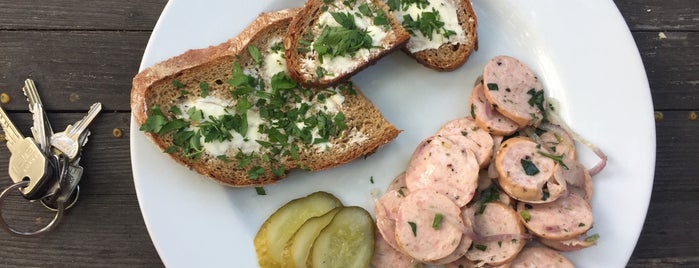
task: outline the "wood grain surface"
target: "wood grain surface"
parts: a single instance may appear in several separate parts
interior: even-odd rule
[[[132,78],[136,73],[150,34],[165,5],[165,0],[122,0],[106,1],[50,0],[46,1],[32,0],[18,1],[0,0],[0,93],[10,94],[12,101],[4,106],[20,129],[28,130],[31,120],[21,90],[22,81],[28,77],[35,78],[53,126],[64,126],[79,119],[93,102],[102,101],[105,110],[91,127],[92,135],[85,151],[84,175],[80,185],[83,193],[75,207],[68,211],[63,223],[53,232],[41,237],[19,238],[0,233],[0,267],[159,267],[163,265],[150,239],[140,212],[134,188],[129,156],[129,95]],[[642,58],[648,77],[656,115],[663,115],[656,121],[657,143],[657,158],[654,188],[644,228],[628,267],[699,267],[699,124],[692,114],[699,109],[699,2],[695,0],[615,0],[616,5],[629,26]],[[15,223],[29,226],[38,226],[53,217],[39,205],[16,197],[8,199],[3,209],[6,218],[24,220]],[[0,174],[7,174],[8,152],[0,145]],[[0,187],[9,186],[9,179],[0,179]],[[113,129],[122,130],[123,136],[113,137]]]

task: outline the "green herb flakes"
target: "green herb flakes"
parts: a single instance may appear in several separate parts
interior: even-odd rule
[[[440,213],[436,213],[433,220],[432,227],[434,229],[439,229],[441,226],[443,218],[443,215]]]
[[[417,227],[416,223],[412,222],[409,221],[408,224],[409,224],[414,235],[416,238]]]
[[[521,159],[521,161],[520,162],[526,174],[530,176],[533,176],[539,173],[540,171],[537,167],[531,160],[525,159]]]

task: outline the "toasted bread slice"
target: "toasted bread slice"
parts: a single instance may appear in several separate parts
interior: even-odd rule
[[[392,13],[407,31],[411,34],[411,38],[403,49],[404,52],[413,57],[420,63],[427,67],[441,71],[451,71],[463,65],[473,51],[477,49],[477,18],[469,0],[455,0],[411,1],[389,0],[387,4]]]
[[[346,163],[360,156],[369,154],[398,135],[399,131],[385,119],[376,107],[349,81],[332,88],[308,89],[301,87],[287,76],[281,41],[297,8],[262,14],[237,36],[219,45],[189,51],[144,70],[135,76],[131,95],[131,105],[134,118],[149,139],[178,162],[223,184],[238,187],[267,185],[285,177],[290,169],[322,170]]]
[[[303,8],[291,23],[284,40],[285,54],[288,65],[289,73],[292,78],[307,87],[327,87],[346,80],[352,75],[373,64],[379,59],[396,49],[400,48],[409,40],[409,35],[392,15],[382,0],[333,1],[323,0],[308,0]]]

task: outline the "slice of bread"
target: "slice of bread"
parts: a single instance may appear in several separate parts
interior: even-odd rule
[[[404,52],[413,57],[420,63],[427,67],[440,71],[451,71],[463,65],[467,60],[470,54],[478,48],[477,35],[477,18],[469,0],[443,0],[429,1],[425,0],[413,1],[388,0],[387,4],[392,13],[410,34],[411,38],[403,49]],[[432,27],[435,25],[443,25],[440,27]],[[428,27],[425,25],[433,25]]]
[[[307,87],[327,87],[346,80],[352,75],[373,64],[379,59],[404,45],[410,37],[397,20],[392,16],[383,0],[357,0],[353,1],[327,0],[308,0],[303,8],[291,23],[284,40],[284,44],[289,73],[292,78]]]
[[[216,46],[188,51],[144,70],[135,76],[131,95],[132,113],[136,121],[149,139],[178,162],[225,185],[238,187],[267,185],[283,178],[292,169],[322,170],[346,163],[360,156],[370,154],[396,137],[400,131],[387,121],[375,106],[349,81],[332,88],[306,89],[299,86],[286,74],[282,43],[283,37],[292,18],[299,10],[292,9],[262,14],[236,37]]]

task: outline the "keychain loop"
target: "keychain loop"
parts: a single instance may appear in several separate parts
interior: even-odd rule
[[[41,234],[45,232],[49,231],[56,227],[62,218],[65,210],[65,204],[61,203],[57,203],[56,214],[52,220],[52,221],[42,228],[35,231],[20,231],[15,229],[7,224],[7,223],[2,215],[2,205],[6,198],[13,190],[17,190],[21,188],[29,185],[29,181],[22,181],[14,184],[10,186],[4,190],[0,193],[0,228],[7,231],[12,234],[19,236],[31,236]]]

